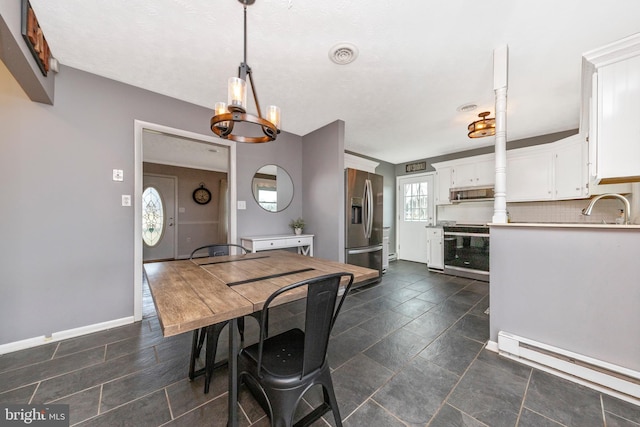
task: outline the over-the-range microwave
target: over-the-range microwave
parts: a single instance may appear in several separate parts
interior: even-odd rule
[[[473,201],[479,201],[494,200],[494,187],[464,187],[462,188],[450,188],[450,201],[453,203]]]

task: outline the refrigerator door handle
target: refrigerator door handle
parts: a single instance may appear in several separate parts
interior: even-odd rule
[[[354,254],[358,254],[374,252],[382,250],[382,245],[371,247],[359,249],[350,249],[346,252],[350,255]]]
[[[373,216],[372,215],[373,208],[372,197],[372,185],[370,180],[366,178],[365,182],[364,197],[364,210],[365,216],[364,220],[365,226],[365,236],[368,240],[371,237]]]

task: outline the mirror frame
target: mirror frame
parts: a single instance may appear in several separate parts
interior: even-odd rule
[[[258,168],[254,174],[251,181],[251,192],[255,201],[261,209],[267,212],[272,213],[278,213],[283,211],[287,209],[291,204],[293,200],[295,192],[295,188],[293,180],[289,172],[283,167],[276,164],[265,164]],[[290,183],[291,187],[291,197],[286,201],[286,205],[282,207],[278,207],[278,199],[276,202],[276,210],[270,210],[266,208],[260,204],[258,196],[257,191],[256,179],[260,179],[259,175],[261,170],[266,167],[275,167],[277,172],[281,171],[285,173]],[[276,181],[276,194],[278,186],[276,179]]]

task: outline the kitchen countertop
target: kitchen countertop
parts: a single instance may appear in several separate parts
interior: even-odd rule
[[[615,224],[589,223],[546,223],[540,222],[536,223],[522,222],[512,222],[510,223],[489,223],[489,227],[510,227],[555,228],[570,228],[593,229],[610,229],[633,230],[640,230],[640,225],[636,224],[625,225]]]

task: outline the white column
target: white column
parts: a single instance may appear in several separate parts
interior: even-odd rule
[[[494,50],[494,80],[495,102],[496,131],[495,138],[495,183],[493,223],[507,223],[506,194],[506,126],[507,100],[508,76],[508,48],[506,45]]]
[[[631,214],[629,218],[631,224],[640,224],[640,182],[636,182],[631,184],[632,192],[630,207],[631,207]]]

